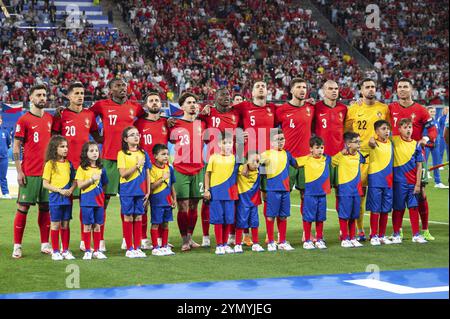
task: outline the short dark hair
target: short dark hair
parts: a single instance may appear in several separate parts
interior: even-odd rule
[[[361,81],[360,86],[363,87],[364,83],[369,82],[374,82],[376,86],[377,83],[376,80],[375,80],[371,78],[367,77],[368,78],[365,78]]]
[[[72,90],[73,91],[76,88],[83,88],[84,90],[84,85],[80,82],[76,81],[78,82],[74,82],[70,84],[67,90],[67,94],[70,94]]]
[[[324,145],[324,142],[322,138],[318,136],[314,136],[310,138],[309,143],[310,147],[316,146],[320,146]]]
[[[179,99],[179,102],[178,102],[180,106],[182,106],[187,98],[191,97],[195,99],[197,101],[198,99],[196,95],[192,93],[188,92],[186,92],[182,94]]]
[[[376,130],[382,126],[382,125],[386,124],[389,128],[391,127],[389,122],[385,120],[377,120],[374,124],[374,129]]]
[[[159,97],[160,97],[160,95],[158,91],[152,90],[151,91],[150,90],[146,96],[145,95],[144,101],[144,105],[147,101],[148,97],[155,95]]]
[[[157,154],[163,150],[168,150],[168,146],[164,144],[155,144],[153,148],[152,147],[152,152],[154,156],[159,155]]]
[[[292,89],[296,83],[306,83],[307,85],[307,81],[302,78],[297,78],[299,77],[292,79],[290,83],[290,89]]]
[[[34,91],[39,90],[45,90],[47,93],[47,86],[44,84],[37,84],[39,85],[35,85],[30,88],[30,91],[29,95],[32,95]]]
[[[343,136],[345,144],[346,143],[347,143],[360,136],[358,133],[354,132],[345,132]]]
[[[283,130],[280,128],[274,128],[270,129],[270,140],[273,140],[275,135],[284,134]]]
[[[117,81],[122,81],[126,83],[124,79],[120,77],[117,76],[113,78],[108,82],[108,88],[111,89],[113,83]]]
[[[406,124],[412,124],[412,119],[410,118],[403,118],[401,119],[400,119],[399,123],[399,127],[400,127]]]
[[[234,99],[234,98],[238,96],[242,97],[242,99],[245,99],[243,95],[239,93],[236,93],[233,97],[233,101]]]
[[[405,78],[400,78],[398,81],[397,86],[398,84],[398,83],[402,82],[406,82],[410,84],[411,87],[413,87],[413,83],[411,79]]]

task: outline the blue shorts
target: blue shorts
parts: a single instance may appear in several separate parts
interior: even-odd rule
[[[302,215],[303,221],[309,222],[326,221],[326,210],[327,208],[326,195],[315,196],[309,195],[305,195],[303,202],[303,210]]]
[[[120,196],[121,212],[125,215],[143,215],[144,213],[144,196]]]
[[[172,207],[168,206],[151,206],[151,223],[154,224],[158,224],[158,225],[166,222],[173,221],[173,211]]]
[[[96,224],[100,225],[104,224],[104,208],[102,207],[98,207],[90,206],[92,207],[83,206],[81,207],[82,221],[83,225],[91,225]]]
[[[358,195],[354,196],[336,196],[338,215],[339,218],[347,220],[352,219],[358,219],[360,215],[360,209],[361,197]]]
[[[72,205],[60,205],[56,206],[50,205],[49,208],[50,212],[50,216],[51,222],[54,222],[67,221],[72,219]]]
[[[234,224],[235,220],[235,201],[231,200],[210,200],[210,224]]]
[[[378,213],[388,213],[392,210],[393,202],[393,190],[394,189],[390,188],[368,187],[366,199],[366,210],[371,212]]]
[[[393,210],[404,210],[406,207],[411,208],[418,207],[418,199],[419,194],[415,195],[414,193],[414,185],[405,184],[399,183],[393,183]]]
[[[246,206],[241,204],[243,203],[239,202],[238,203],[236,210],[236,228],[255,228],[259,227],[259,223],[258,208],[257,206]]]
[[[266,200],[267,204],[267,208],[266,217],[290,217],[290,192],[284,191],[267,191],[267,195]]]

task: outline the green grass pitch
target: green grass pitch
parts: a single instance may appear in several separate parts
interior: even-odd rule
[[[23,258],[16,260],[11,257],[13,242],[13,222],[16,204],[14,200],[0,200],[0,293],[61,290],[66,290],[67,267],[70,263],[78,265],[80,270],[80,289],[92,288],[186,282],[196,282],[326,274],[364,272],[369,264],[377,264],[381,271],[420,268],[448,267],[449,263],[448,190],[436,189],[432,180],[427,188],[430,207],[430,231],[436,237],[436,241],[422,245],[411,243],[411,231],[409,221],[403,220],[405,240],[402,245],[372,247],[366,242],[364,247],[357,249],[345,249],[340,247],[338,240],[339,226],[336,212],[329,210],[323,231],[329,249],[322,251],[317,250],[306,251],[301,248],[301,235],[302,229],[299,208],[299,195],[296,190],[291,196],[291,216],[288,221],[287,239],[296,249],[290,252],[261,253],[251,252],[247,246],[243,254],[216,256],[213,247],[209,249],[201,248],[185,253],[180,252],[181,239],[177,227],[176,220],[170,224],[169,241],[175,245],[176,256],[162,257],[155,257],[148,253],[149,257],[142,259],[127,259],[120,247],[122,237],[118,198],[112,199],[108,211],[106,232],[107,260],[97,260],[85,261],[81,259],[83,253],[79,251],[80,229],[78,215],[78,202],[73,206],[74,218],[72,222],[71,247],[77,260],[55,262],[48,256],[40,253],[39,233],[37,223],[37,210],[34,206],[30,211],[23,241]],[[265,227],[261,205],[260,210],[260,239],[264,241]],[[201,223],[198,221],[194,235],[195,241],[201,241]],[[328,208],[334,208],[334,193],[328,197]],[[448,181],[448,167],[442,172],[442,181]],[[365,222],[366,234],[369,229],[369,216],[366,215]],[[388,220],[388,234],[392,232],[391,219]],[[213,228],[211,227],[211,237],[214,245]]]

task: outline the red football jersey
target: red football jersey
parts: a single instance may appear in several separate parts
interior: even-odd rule
[[[141,117],[136,121],[134,125],[138,130],[141,135],[140,144],[141,148],[147,152],[153,164],[154,162],[154,157],[152,152],[154,145],[158,144],[162,144],[167,145],[169,138],[169,130],[167,124],[167,119],[162,117],[155,121],[154,121]]]
[[[227,129],[233,129],[232,134],[235,135],[235,130],[239,124],[239,113],[234,109],[229,110],[228,112],[224,113],[219,112],[216,108],[210,108],[210,116],[199,115],[199,119],[205,122],[206,126],[205,139],[206,144],[207,142],[207,150],[206,157],[205,161],[208,162],[210,156],[214,153],[221,152],[218,144],[219,139],[217,135]]]
[[[276,116],[275,119],[276,125],[280,125],[284,133],[286,141],[285,150],[288,150],[294,158],[309,155],[310,153],[310,148],[309,143],[312,133],[312,124],[314,116],[314,106],[306,102],[303,106],[298,107],[293,105],[289,103],[289,102],[277,107],[275,112]]]
[[[392,129],[392,136],[399,135],[398,126],[399,121],[404,118],[411,118],[413,123],[412,139],[416,141],[421,140],[423,136],[423,132],[424,128],[428,128],[428,136],[433,142],[437,136],[437,131],[433,123],[433,119],[432,118],[425,107],[417,103],[413,103],[410,107],[402,107],[398,102],[394,102],[389,105],[390,117]]]
[[[71,162],[75,169],[79,167],[82,148],[84,143],[89,141],[89,134],[92,132],[98,132],[98,125],[97,125],[94,113],[88,109],[83,109],[78,113],[67,108],[61,111],[61,116],[54,116],[53,121],[52,130],[64,136],[68,141],[69,148],[67,158]]]
[[[205,128],[205,123],[200,120],[195,120],[192,122],[178,118],[175,124],[170,130],[170,136],[169,140],[175,145],[175,153],[173,167],[177,172],[187,175],[197,175],[204,166],[202,157],[203,145],[203,135]]]
[[[119,104],[110,99],[96,101],[90,109],[95,115],[101,117],[103,124],[103,130],[104,142],[102,152],[103,159],[112,160],[117,160],[117,155],[121,148],[121,140],[122,133],[125,128],[133,125],[136,118],[144,114],[142,106],[135,102],[129,100],[122,104]]]
[[[319,101],[315,106],[314,117],[314,131],[316,135],[321,137],[324,141],[324,153],[330,156],[334,156],[344,148],[344,142],[343,138],[345,118],[347,113],[347,106],[339,102],[337,102],[334,108],[327,106],[323,101]]]
[[[244,130],[249,133],[245,149],[248,150],[257,150],[261,153],[270,148],[270,130],[274,128],[275,120],[275,105],[271,103],[264,105],[266,106],[259,107],[251,102],[245,101],[233,106],[239,113],[241,124]]]
[[[44,112],[43,116],[39,117],[29,112],[19,118],[16,124],[15,137],[23,141],[23,151],[22,170],[26,176],[42,176],[45,162],[45,153],[51,137],[52,117],[50,114]]]

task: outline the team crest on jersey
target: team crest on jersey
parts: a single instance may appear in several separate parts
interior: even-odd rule
[[[271,113],[271,111],[270,107],[266,107],[267,112],[270,113]]]
[[[343,119],[343,116],[342,112],[339,112],[338,115],[339,115],[339,119],[342,123]]]
[[[90,121],[87,117],[85,120],[85,127],[88,128],[90,127]]]
[[[51,130],[51,122],[47,122],[48,128],[49,133]]]
[[[311,112],[310,107],[307,106],[306,108],[306,112],[307,116],[311,116]]]
[[[380,120],[382,117],[382,113],[381,112],[377,112],[377,116]]]
[[[414,122],[415,117],[416,119],[416,114],[414,113],[411,114],[411,118]]]
[[[236,119],[235,115],[232,115],[231,118],[233,124],[237,123],[236,122]]]
[[[167,130],[165,126],[162,126],[162,130],[161,128],[162,134],[166,135],[167,134]]]
[[[16,133],[21,131],[21,129],[20,124],[17,124],[16,129]]]
[[[130,109],[130,117],[134,118],[134,110]]]

